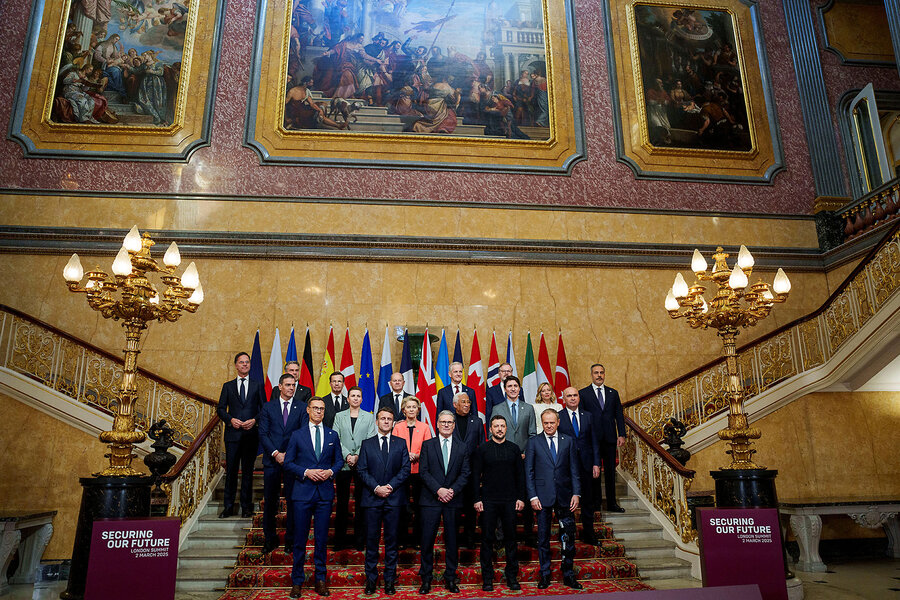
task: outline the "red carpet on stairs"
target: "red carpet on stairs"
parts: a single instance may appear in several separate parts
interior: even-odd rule
[[[393,598],[400,600],[431,598],[478,598],[518,596],[570,595],[576,591],[562,585],[560,570],[560,549],[555,530],[551,547],[553,556],[552,575],[553,583],[549,589],[539,590],[536,586],[539,576],[538,554],[536,549],[519,544],[519,554],[521,591],[511,591],[506,587],[503,574],[504,554],[502,549],[496,552],[493,592],[482,591],[478,549],[460,548],[458,576],[461,591],[458,595],[447,592],[441,584],[443,572],[443,534],[440,530],[435,549],[435,584],[429,596],[419,596],[419,552],[412,548],[401,549],[398,568],[397,593]],[[288,598],[292,557],[280,547],[268,555],[262,553],[263,538],[261,511],[253,519],[252,528],[247,531],[244,547],[239,550],[234,570],[229,574],[226,591],[219,600],[271,600]],[[595,530],[600,546],[576,543],[575,573],[577,578],[585,587],[579,594],[647,590],[653,588],[637,579],[637,568],[625,555],[623,546],[614,539],[612,528],[604,523],[596,523]],[[371,596],[364,596],[364,553],[353,549],[334,551],[330,547],[328,557],[328,582],[333,600],[368,599],[386,600],[382,590]],[[307,547],[305,598],[318,598],[311,585],[313,579],[312,542],[311,532]],[[283,545],[285,504],[282,498],[278,517],[279,537]]]

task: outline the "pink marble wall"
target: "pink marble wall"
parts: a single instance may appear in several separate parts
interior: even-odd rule
[[[24,160],[21,148],[13,141],[3,140],[0,155],[0,187],[9,188],[139,192],[144,193],[192,193],[380,199],[401,199],[528,204],[803,214],[809,211],[815,196],[783,13],[779,2],[760,2],[760,6],[787,169],[769,186],[709,184],[636,180],[628,167],[615,161],[606,43],[600,4],[595,0],[575,0],[588,159],[578,164],[570,176],[549,176],[429,171],[260,166],[255,152],[241,145],[248,86],[256,2],[228,2],[217,89],[211,147],[198,150],[187,164],[35,159]],[[877,77],[882,88],[892,79],[896,88],[896,70],[840,67],[826,55],[828,92],[837,97],[845,86]],[[28,14],[23,9],[0,20],[0,48],[7,57],[20,57],[24,45]],[[0,121],[6,126],[10,117],[18,61],[10,60],[0,75]]]

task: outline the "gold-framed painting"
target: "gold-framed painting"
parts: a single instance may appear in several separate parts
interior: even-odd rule
[[[360,167],[503,171],[566,174],[585,155],[571,0],[259,0],[245,143],[257,151],[263,164],[294,164]]]
[[[621,2],[605,2],[609,60],[616,132],[617,159],[629,165],[638,178],[771,184],[774,176],[785,167],[757,4],[751,0],[701,0],[686,2],[654,0],[625,0]]]
[[[57,2],[34,0],[26,45],[21,65],[9,135],[23,147],[26,157],[82,158],[86,159],[186,161],[194,150],[209,143],[220,37],[224,15],[224,0],[68,0]]]

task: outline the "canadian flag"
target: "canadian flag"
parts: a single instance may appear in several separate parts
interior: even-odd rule
[[[476,329],[473,335],[473,340],[467,379],[467,385],[474,390],[476,397],[476,410],[482,421],[486,421],[486,408],[485,399],[486,391],[479,346]]]
[[[345,397],[348,393],[348,389],[357,385],[352,351],[349,334],[349,328],[347,328],[341,357],[340,370],[344,377],[344,387],[343,394]]]
[[[428,331],[426,327],[424,336],[422,354],[418,376],[416,396],[422,404],[421,418],[429,427],[434,435],[435,432],[434,424],[436,421],[436,397],[437,391],[433,374],[433,366],[431,349]]]

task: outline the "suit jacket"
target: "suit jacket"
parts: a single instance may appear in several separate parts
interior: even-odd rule
[[[574,440],[568,436],[557,432],[557,459],[554,463],[546,438],[543,433],[529,440],[525,454],[525,476],[526,494],[529,500],[537,497],[545,508],[559,504],[568,506],[573,496],[581,494],[579,474]]]
[[[292,492],[292,498],[293,502],[301,501],[320,500],[331,501],[334,497],[334,488],[333,477],[321,482],[314,482],[303,475],[307,469],[330,469],[336,474],[342,467],[344,462],[337,433],[327,427],[323,427],[323,436],[321,454],[317,460],[308,426],[303,426],[292,432],[283,467],[294,477]]]
[[[505,393],[500,385],[495,385],[497,386],[488,387],[486,391],[485,401],[486,409],[485,407],[486,421],[489,425],[493,410],[493,406],[505,401]]]
[[[410,440],[408,425],[404,419],[395,423],[392,434],[400,438],[406,442],[408,453],[421,454],[421,450],[423,442],[432,437],[431,429],[423,422],[417,420],[412,440]],[[419,463],[411,463],[411,473],[419,473]]]
[[[451,436],[450,457],[447,472],[444,472],[443,456],[441,448],[443,438],[436,436],[424,442],[422,448],[422,455],[420,459],[420,474],[423,484],[420,500],[420,506],[446,506],[459,508],[463,506],[462,491],[471,476],[469,449],[459,440]],[[449,503],[441,502],[436,495],[439,488],[448,488],[453,490],[454,496]]]
[[[597,438],[592,423],[592,415],[579,406],[577,411],[579,427],[579,436],[575,436],[574,428],[567,408],[558,411],[560,421],[558,431],[572,438],[575,442],[580,468],[585,471],[591,471],[593,466],[600,466],[600,459]]]
[[[457,425],[454,429],[453,438],[462,442],[469,454],[470,458],[474,456],[474,452],[481,443],[485,442],[485,434],[483,422],[479,416],[474,412],[470,412],[466,417],[467,424],[465,437],[462,436],[458,423],[463,417],[456,415],[457,421]]]
[[[509,406],[505,399],[502,403],[496,404],[493,408],[493,415],[502,415],[507,421],[507,439],[517,444],[524,454],[528,439],[537,434],[535,417],[533,407],[520,399],[517,402],[517,425],[513,424]]]
[[[403,420],[402,410],[398,413],[394,400],[393,390],[391,393],[380,396],[378,407],[379,409],[386,406],[392,408],[395,412],[395,420]],[[405,392],[401,392],[401,409],[402,407],[402,403],[405,398],[412,397],[416,397],[411,394],[409,394]]]
[[[360,451],[357,469],[364,486],[360,505],[365,508],[382,506],[395,507],[400,507],[407,501],[401,487],[406,481],[410,473],[409,453],[403,440],[394,435],[389,437],[389,455],[385,458],[380,448],[378,434],[363,441]],[[380,485],[390,485],[394,491],[386,498],[380,498],[374,494],[374,489]]]
[[[265,402],[265,394],[263,385],[248,378],[244,403],[240,402],[237,377],[223,384],[217,408],[217,415],[225,424],[224,442],[238,442],[244,435],[258,435],[258,422],[251,430],[236,429],[231,426],[230,422],[233,417],[243,421],[251,419],[258,419],[259,410]]]
[[[441,410],[449,410],[455,412],[453,401],[454,392],[451,385],[447,385],[439,390],[437,396],[437,405],[436,414],[440,414]],[[462,393],[465,392],[469,397],[473,411],[477,412],[477,402],[474,389],[460,383]]]
[[[325,412],[323,420],[323,423],[330,428],[334,428],[334,420],[337,413],[349,409],[349,404],[346,397],[342,395],[341,408],[339,412],[336,408],[333,394],[330,393],[323,398],[325,405]]]
[[[298,383],[294,395],[292,399],[302,401],[305,405],[312,396],[312,392],[309,388]],[[269,400],[271,402],[280,399],[280,391],[276,384],[272,390]]]
[[[595,434],[599,443],[608,443],[615,444],[617,437],[626,435],[623,408],[617,390],[605,385],[605,404],[602,412],[592,385],[588,386],[579,390],[580,404],[592,414]]]
[[[355,427],[351,429],[351,420],[349,410],[338,413],[335,417],[335,430],[339,437],[342,449],[342,455],[346,461],[347,455],[359,455],[361,445],[364,440],[375,435],[376,433],[375,419],[372,413],[366,411],[360,410]],[[343,468],[346,470],[350,470],[349,464],[345,464]]]
[[[260,444],[263,449],[263,467],[279,466],[272,456],[274,451],[286,452],[292,433],[304,423],[304,417],[308,417],[306,410],[306,403],[297,400],[296,394],[290,405],[287,423],[284,423],[280,400],[271,401],[266,403],[259,412],[259,422]]]

